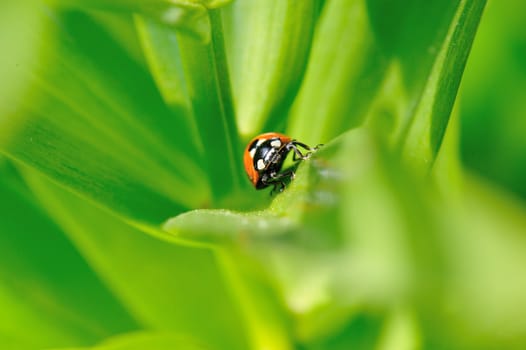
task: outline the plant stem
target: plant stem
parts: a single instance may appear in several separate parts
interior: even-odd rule
[[[220,9],[210,9],[207,14],[211,32],[211,38],[205,42],[197,38],[178,32],[178,39],[181,49],[181,55],[192,108],[204,150],[204,157],[211,184],[214,203],[216,204],[228,195],[236,191],[240,187],[241,161],[241,155],[236,154],[240,144],[235,118],[222,30]]]

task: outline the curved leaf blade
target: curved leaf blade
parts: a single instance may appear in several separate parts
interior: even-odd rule
[[[438,53],[422,95],[413,115],[407,126],[406,132],[401,135],[400,142],[402,155],[410,165],[424,172],[428,171],[434,162],[442,142],[454,104],[464,69],[486,2],[485,0],[461,0],[456,11],[446,36]]]
[[[0,133],[1,152],[39,171],[64,186],[123,216],[148,223],[159,223],[169,216],[188,208],[201,206],[209,202],[209,192],[204,171],[196,164],[197,152],[184,116],[169,110],[161,99],[148,75],[132,60],[86,15],[68,11],[57,16],[58,23],[47,21],[56,32],[57,43],[49,38],[47,55],[39,67],[29,67],[25,73],[33,78],[32,99],[25,99],[1,126]]]

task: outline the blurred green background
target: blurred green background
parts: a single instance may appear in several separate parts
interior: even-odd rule
[[[523,116],[526,110],[526,32],[523,27],[525,10],[525,4],[521,1],[509,1],[505,2],[489,1],[475,41],[469,62],[466,68],[460,100],[462,132],[461,137],[462,158],[466,166],[475,172],[524,199],[526,198],[526,183],[525,179],[526,169],[526,120]]]
[[[526,345],[526,274],[526,136],[526,3],[520,0],[488,1],[470,54],[449,125],[449,118],[462,70],[462,55],[467,53],[484,1],[475,0],[332,0],[142,1],[68,0],[19,2],[8,0],[0,3],[0,334],[0,349],[310,349],[523,349]],[[285,192],[274,197],[252,189],[240,166],[245,142],[260,131],[284,131],[309,144],[326,143],[311,161],[300,165],[297,176]]]

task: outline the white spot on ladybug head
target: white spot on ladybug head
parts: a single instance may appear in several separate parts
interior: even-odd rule
[[[271,147],[275,148],[279,148],[281,145],[281,141],[279,139],[275,139],[270,142]]]
[[[253,149],[250,149],[249,153],[251,158],[253,159],[256,152],[256,148],[251,148]]]
[[[265,161],[264,163],[263,159],[259,159],[256,164],[257,170],[263,170],[265,167]]]
[[[260,146],[260,145],[266,141],[265,139],[259,139],[256,143],[256,147]]]

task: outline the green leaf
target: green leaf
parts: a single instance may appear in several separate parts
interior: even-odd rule
[[[289,218],[269,216],[267,212],[238,213],[228,210],[221,210],[200,209],[187,212],[180,215],[167,221],[164,226],[168,231],[193,231],[192,239],[197,239],[203,242],[215,243],[220,242],[236,242],[241,239],[247,230],[251,232],[251,239],[268,239],[270,235],[280,236],[290,231],[294,228],[294,224]]]
[[[425,334],[424,343],[439,344],[441,339],[449,339],[463,347],[505,344],[514,346],[524,341],[525,323],[517,319],[525,307],[519,296],[526,292],[526,280],[520,270],[526,246],[523,235],[526,217],[524,208],[489,195],[484,187],[458,187],[459,191],[456,197],[441,196],[431,184],[404,168],[397,155],[369,132],[361,129],[346,134],[326,145],[311,158],[300,165],[295,178],[283,194],[279,195],[267,211],[250,213],[238,213],[227,211],[198,211],[186,213],[171,219],[164,228],[179,237],[225,246],[240,265],[259,264],[261,276],[269,276],[285,305],[294,318],[293,335],[300,343],[331,348],[333,340],[343,348],[358,344],[358,338],[347,338],[348,327],[364,318],[372,322],[366,329],[380,329],[381,320],[371,321],[372,315],[390,315],[401,307],[406,318],[399,331],[409,343],[419,341],[410,339]],[[420,315],[421,320],[413,319],[413,315]],[[387,322],[384,332],[390,332]]]
[[[29,349],[76,345],[81,346],[91,344],[114,334],[135,330],[140,327],[119,301],[86,263],[82,257],[60,229],[35,205],[33,197],[9,165],[4,163],[0,171],[0,272],[0,305],[2,312],[0,319],[0,347],[8,349]]]
[[[46,1],[56,7],[77,8],[92,10],[119,11],[125,13],[136,13],[144,15],[162,24],[186,33],[203,42],[208,42],[211,37],[211,23],[208,15],[208,11],[220,8],[230,3],[233,0],[148,0],[144,1],[140,0],[94,0],[90,1],[80,0],[48,0]]]
[[[461,0],[458,6],[453,19],[450,24],[447,34],[440,48],[419,102],[405,132],[400,139],[403,156],[412,166],[424,172],[428,171],[432,165],[440,148],[448,123],[462,75],[486,1],[482,0]]]
[[[454,104],[463,71],[486,1],[343,0],[275,1],[238,0],[226,8],[227,0],[114,0],[47,0],[62,10],[31,2],[28,6],[8,1],[0,6],[1,45],[10,54],[0,59],[0,74],[8,79],[0,91],[0,168],[15,162],[34,194],[10,171],[0,171],[0,308],[6,311],[0,319],[0,348],[85,347],[96,349],[154,348],[319,350],[328,349],[522,349],[526,343],[526,279],[522,270],[526,262],[526,207],[462,171],[458,150],[459,119],[464,118],[462,104]],[[517,20],[512,47],[489,47],[490,66],[478,66],[481,78],[498,74],[491,96],[507,94],[514,102],[500,109],[486,97],[474,99],[477,125],[466,124],[485,139],[485,148],[470,147],[471,156],[496,152],[488,159],[513,159],[513,169],[520,169],[520,118],[509,124],[520,109],[522,48],[519,15],[501,15],[507,25],[490,31],[492,35]],[[240,140],[262,130],[283,130],[307,144],[326,143],[310,159],[300,162],[286,191],[274,196],[248,189],[249,183],[243,182]],[[514,142],[506,143],[484,135],[482,126],[495,111],[506,116],[489,125]],[[501,62],[493,56],[512,48],[514,60]],[[516,146],[500,158],[502,144]],[[504,80],[510,89],[492,93]],[[269,208],[248,213],[246,208],[263,208],[271,200]],[[508,175],[522,180],[520,170]],[[156,227],[165,220],[164,231]]]
[[[526,206],[520,201],[473,176],[468,174],[459,192],[460,196],[438,208],[446,224],[442,232],[442,238],[448,269],[448,283],[439,313],[435,322],[426,324],[428,333],[439,347],[444,346],[444,339],[455,342],[461,348],[466,348],[469,344],[472,348],[489,349],[501,348],[520,349],[526,344],[526,322],[522,316],[526,310],[526,302],[522,297],[526,292],[526,278],[522,268],[526,262],[526,238],[524,234],[526,225]]]
[[[519,194],[521,198],[526,199],[526,182],[523,177],[526,172],[526,119],[522,117],[526,108],[526,99],[522,98],[526,89],[526,67],[523,63],[526,58],[525,50],[526,40],[521,31],[526,18],[526,3],[520,0],[512,0],[505,3],[492,1],[488,2],[466,69],[460,93],[461,124],[461,151],[465,166],[495,183]]]
[[[364,119],[369,105],[376,94],[385,72],[387,61],[379,49],[370,26],[365,0],[335,0],[326,2],[317,25],[303,83],[293,106],[287,128],[290,135],[310,144],[327,142],[349,128],[358,126]]]
[[[177,36],[180,47],[181,57],[191,103],[192,110],[203,147],[205,162],[211,185],[215,205],[239,190],[242,185],[240,176],[242,172],[241,155],[238,150],[240,143],[235,118],[224,44],[222,26],[221,13],[218,9],[207,11],[206,15],[210,23],[210,40],[202,41],[179,32]]]
[[[33,1],[26,1],[22,2],[12,1],[3,1],[0,5],[0,43],[2,46],[2,51],[10,54],[0,55],[0,74],[3,82],[0,86],[0,127],[4,128],[7,121],[7,116],[11,114],[16,109],[16,105],[25,97],[28,89],[29,79],[20,72],[26,67],[30,67],[36,64],[41,48],[38,41],[40,36],[45,36],[48,32],[48,27],[35,5]],[[31,23],[30,27],[25,23]]]
[[[442,46],[450,24],[459,5],[459,1],[435,1],[421,2],[409,0],[401,0],[397,2],[382,0],[367,0],[367,9],[370,26],[379,49],[387,61],[387,66],[383,80],[372,102],[365,118],[365,124],[373,128],[386,143],[394,147],[403,142],[404,133],[425,88],[434,62],[437,56],[438,48]]]
[[[163,9],[177,7],[184,9],[191,9],[199,7],[211,9],[220,7],[231,2],[233,0],[145,0],[93,0],[89,1],[83,0],[47,0],[50,2],[55,4],[64,6],[64,5],[84,7],[87,8],[91,7],[122,9],[130,11],[134,11],[150,9]]]
[[[417,152],[428,152],[417,156],[430,167],[439,150],[463,70],[484,5],[485,1],[425,2],[402,1],[397,4],[382,0],[344,0],[326,3],[315,36],[305,80],[293,107],[288,133],[308,143],[326,142],[346,129],[361,125],[364,121],[379,132],[387,142],[395,145],[400,144],[406,158],[410,158],[411,146]],[[416,147],[417,137],[428,143],[425,147]],[[342,40],[349,40],[348,44],[342,46]],[[415,103],[419,106],[415,112]]]
[[[268,349],[285,350],[293,348],[290,338],[290,326],[288,318],[284,312],[281,303],[273,290],[267,285],[273,281],[267,279],[258,265],[248,260],[244,253],[232,253],[220,254],[220,263],[241,307],[253,349]],[[245,238],[250,238],[250,247],[258,242],[263,243],[268,239],[268,235],[279,236],[293,228],[292,222],[287,218],[280,218],[269,216],[265,211],[254,213],[238,213],[227,210],[194,210],[171,219],[164,224],[163,228],[167,231],[200,243],[227,244],[232,247],[242,243]]]
[[[199,247],[180,244],[175,244],[161,232],[150,229],[151,236],[129,225],[31,172],[25,172],[25,177],[45,208],[63,229],[89,264],[101,277],[126,307],[128,311],[148,329],[174,331],[187,334],[219,349],[246,349],[246,340],[238,331],[243,328],[236,304],[225,285],[212,252]],[[161,240],[151,235],[166,238]]]
[[[449,119],[447,128],[445,132],[441,146],[432,168],[432,176],[442,195],[448,197],[452,200],[460,194],[464,178],[464,174],[460,158],[459,143],[459,123],[460,115],[458,106],[454,108]]]
[[[125,217],[156,224],[175,212],[209,202],[209,193],[205,175],[197,164],[198,156],[186,117],[167,108],[158,94],[150,78],[137,63],[133,61],[87,16],[76,12],[58,14],[57,24],[47,19],[47,25],[55,31],[56,36],[42,38],[46,45],[39,67],[23,67],[21,74],[32,78],[31,97],[16,105],[16,111],[6,119],[0,133],[0,148],[3,153],[43,173],[55,181]]]
[[[403,79],[403,85],[411,99],[418,98],[426,82],[434,61],[447,33],[455,13],[460,5],[460,0],[448,1],[435,0],[424,2],[409,0],[399,0],[395,2],[388,0],[366,0],[367,10],[371,27],[375,38],[384,55],[390,58],[395,64],[399,65]]]
[[[249,138],[264,129],[269,130],[284,129],[284,118],[301,82],[306,65],[319,4],[317,0],[296,1],[288,0],[274,0],[260,1],[238,0],[231,7],[225,9],[226,44],[230,54],[229,59],[239,129],[244,138]]]
[[[141,350],[145,349],[152,350],[180,349],[191,350],[206,350],[219,349],[219,348],[207,346],[202,342],[183,335],[163,332],[138,332],[134,333],[123,334],[110,338],[95,346],[78,348],[68,348],[54,349],[57,350]]]
[[[404,298],[412,288],[412,274],[425,276],[438,269],[431,253],[434,234],[419,244],[418,264],[412,264],[412,248],[407,246],[420,227],[411,221],[414,214],[422,218],[429,218],[430,214],[426,206],[407,206],[404,189],[414,188],[414,182],[389,158],[368,133],[361,131],[348,134],[326,145],[299,168],[296,177],[284,193],[277,197],[267,211],[251,213],[238,213],[227,211],[196,211],[183,214],[172,219],[164,226],[166,230],[180,237],[226,245],[234,255],[249,261],[258,261],[264,269],[277,283],[276,287],[295,320],[294,334],[302,342],[311,342],[333,333],[358,314],[359,310],[366,307],[390,307]],[[419,192],[414,195],[417,202],[423,200]]]
[[[275,282],[272,276],[266,275],[259,264],[247,259],[243,253],[239,254],[224,251],[220,256],[219,262],[237,300],[242,311],[247,336],[250,340],[250,349],[265,349],[290,350],[294,349],[292,337],[292,324],[289,316],[284,309],[282,301],[272,287]]]
[[[166,103],[176,108],[189,108],[190,104],[188,95],[180,53],[180,49],[177,41],[176,32],[172,29],[153,19],[147,17],[136,15],[134,19],[144,53],[147,59],[151,73]]]

